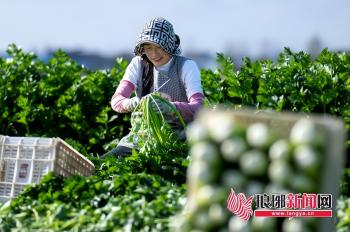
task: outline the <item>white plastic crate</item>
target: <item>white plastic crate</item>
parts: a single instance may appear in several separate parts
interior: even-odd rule
[[[61,175],[65,177],[72,175],[78,175],[87,176],[93,174],[95,170],[94,164],[65,142],[59,138],[22,137],[0,136],[0,201],[5,202],[19,194],[23,190],[26,185],[39,182],[43,176],[52,171],[57,175]]]

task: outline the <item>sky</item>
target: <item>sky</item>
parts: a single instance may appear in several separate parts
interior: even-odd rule
[[[289,47],[293,50],[306,50],[311,39],[318,37],[322,46],[334,50],[350,49],[350,0],[344,0],[206,0],[178,0],[174,1],[156,0],[130,0],[126,1],[112,0],[8,0],[1,0],[0,5],[0,52],[5,50],[10,43],[14,43],[20,46],[25,50],[40,53],[48,49],[54,49],[61,48],[65,50],[76,49],[110,55],[120,52],[132,52],[137,37],[146,22],[157,15],[166,18],[173,24],[175,31],[181,38],[181,47],[184,52],[194,51],[214,53],[227,51],[241,53],[248,56],[275,50],[283,51],[283,47]]]

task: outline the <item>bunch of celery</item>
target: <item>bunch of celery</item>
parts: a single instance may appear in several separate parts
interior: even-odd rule
[[[176,120],[176,124],[180,126],[180,130],[185,128],[185,123],[183,118],[174,105],[160,95],[160,93],[152,93],[146,97],[141,99],[140,103],[134,111],[131,116],[131,124],[132,126],[131,131],[137,139],[133,140],[137,142],[140,151],[153,149],[166,148],[167,144],[176,142],[179,138],[178,134],[175,131],[169,123],[170,122]],[[172,113],[164,113],[160,110],[159,103],[160,102],[170,107]]]

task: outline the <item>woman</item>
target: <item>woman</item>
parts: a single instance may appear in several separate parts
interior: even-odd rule
[[[139,103],[141,98],[153,92],[159,92],[169,100],[177,109],[181,114],[187,123],[192,121],[197,110],[201,107],[204,97],[201,85],[200,76],[200,72],[195,62],[180,55],[180,37],[174,33],[172,24],[164,18],[158,17],[146,23],[139,37],[134,50],[135,56],[131,61],[127,68],[123,77],[111,100],[111,105],[114,110],[119,113],[123,113],[132,112]],[[117,147],[102,156],[110,155],[121,156],[131,154],[131,150],[136,148],[134,144],[130,141],[130,134],[120,141]],[[166,105],[160,103],[158,107],[165,113],[171,109]],[[130,97],[135,90],[137,96],[130,98]]]

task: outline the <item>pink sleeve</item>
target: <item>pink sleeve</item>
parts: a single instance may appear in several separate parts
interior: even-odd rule
[[[204,95],[201,93],[195,93],[189,98],[189,102],[188,103],[184,102],[173,102],[176,107],[180,112],[186,122],[189,122],[193,120],[195,114],[199,108],[203,105]]]
[[[123,101],[127,100],[131,95],[135,88],[134,84],[126,80],[122,80],[119,85],[111,99],[111,106],[114,111],[121,113],[125,113],[129,112],[127,111],[123,108]]]

